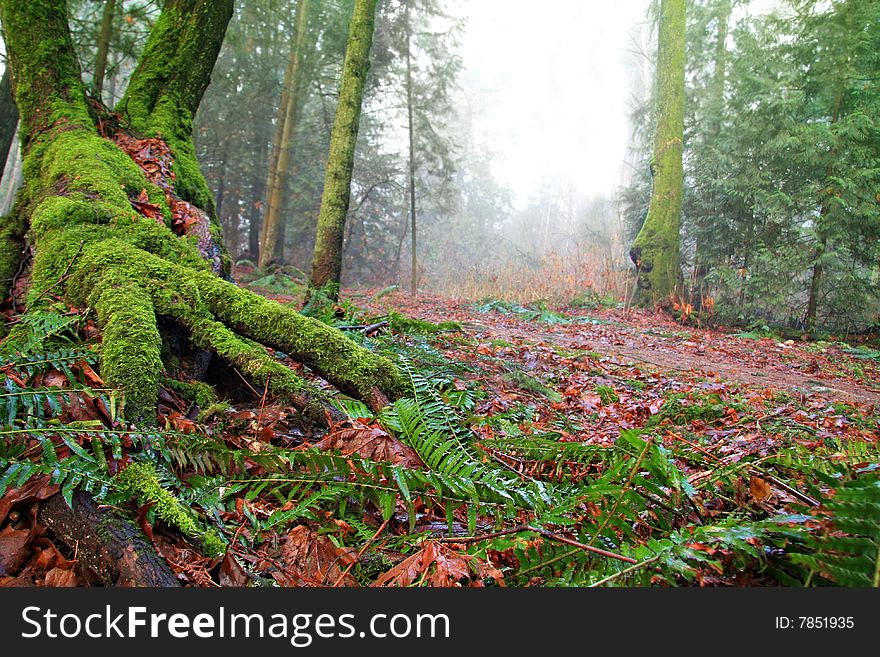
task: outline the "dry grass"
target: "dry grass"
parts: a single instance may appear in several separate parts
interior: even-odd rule
[[[536,264],[523,264],[522,260],[512,258],[491,260],[463,274],[452,273],[436,278],[435,291],[455,297],[473,300],[490,298],[523,303],[541,300],[563,303],[576,299],[605,303],[623,302],[632,291],[632,269],[624,258],[596,249],[573,255],[547,254]]]

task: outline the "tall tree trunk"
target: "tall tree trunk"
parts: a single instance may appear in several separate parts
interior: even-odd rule
[[[65,0],[24,1],[1,0],[4,33],[21,120],[26,182],[12,218],[0,218],[0,231],[18,233],[29,225],[35,252],[27,307],[36,310],[56,297],[77,308],[92,308],[102,333],[101,375],[108,386],[124,391],[124,414],[131,421],[155,422],[159,380],[166,368],[161,352],[160,317],[187,332],[194,346],[214,352],[271,394],[288,399],[310,421],[325,423],[329,412],[325,395],[271,356],[266,347],[283,351],[341,390],[377,409],[402,391],[402,378],[389,360],[371,354],[334,329],[238,287],[222,277],[229,263],[221,247],[212,198],[194,156],[191,121],[205,90],[233,8],[233,0],[166,0],[121,105],[131,125],[119,126],[100,107],[88,102],[67,24]],[[141,168],[133,154],[151,165]],[[0,267],[8,266],[3,250]]]
[[[350,200],[351,182],[363,95],[370,62],[369,56],[374,30],[377,0],[355,0],[339,94],[339,103],[332,133],[323,194],[317,225],[316,243],[313,254],[312,269],[309,287],[313,290],[323,288],[331,283],[336,285],[335,289],[329,291],[334,298],[338,297],[338,286],[341,276],[344,228]]]
[[[732,12],[732,0],[718,0],[717,9],[717,26],[713,75],[711,83],[708,109],[710,117],[707,146],[714,147],[722,126],[721,115],[723,111],[727,63],[727,43],[730,17]],[[708,273],[708,266],[705,254],[704,239],[709,227],[705,225],[707,218],[703,217],[697,235],[695,260],[694,285],[691,295],[695,309],[700,310],[703,305],[703,282]],[[713,193],[712,206],[717,203]]]
[[[0,84],[0,180],[2,180],[3,173],[11,149],[14,143],[14,138],[18,124],[19,116],[12,93],[11,78],[8,66],[4,71]]]
[[[98,99],[102,99],[104,80],[106,73],[108,58],[112,36],[112,30],[116,7],[116,0],[106,0],[102,17],[101,31],[100,31],[94,68],[93,79],[93,88],[94,94]]]
[[[411,296],[416,296],[418,280],[417,241],[417,207],[416,203],[415,174],[416,170],[414,134],[412,73],[411,32],[409,5],[405,5],[406,55],[406,85],[408,126],[409,178],[411,242]]]
[[[266,215],[263,220],[259,261],[259,268],[264,269],[271,264],[279,262],[282,258],[283,244],[282,218],[296,116],[301,88],[302,68],[302,58],[304,53],[308,22],[309,0],[298,0],[294,22],[294,38],[283,85],[276,128],[276,132],[267,185],[268,194]]]
[[[638,271],[637,304],[644,305],[663,301],[675,294],[681,279],[680,254],[680,228],[683,197],[683,170],[682,166],[685,92],[685,56],[686,0],[662,0],[659,34],[659,48],[657,68],[657,125],[652,162],[653,186],[648,215],[630,251],[630,256]]]

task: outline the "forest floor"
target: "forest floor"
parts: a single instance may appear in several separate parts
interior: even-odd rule
[[[599,360],[617,366],[627,366],[687,382],[728,382],[756,390],[776,390],[817,400],[850,402],[862,405],[880,405],[880,352],[867,348],[855,349],[844,343],[785,340],[769,334],[687,326],[661,312],[595,308],[588,310],[566,307],[550,310],[543,306],[524,307],[500,302],[477,303],[424,294],[413,298],[398,291],[374,301],[367,293],[355,293],[351,297],[355,303],[379,315],[395,311],[407,316],[439,324],[453,320],[461,325],[461,334],[485,350],[497,350],[500,344],[504,356],[519,361],[528,369],[534,369],[534,349],[562,349],[599,355]],[[503,341],[517,349],[504,349]]]
[[[348,290],[338,306],[318,309],[318,318],[346,329],[360,343],[395,359],[412,382],[412,396],[375,415],[355,401],[338,399],[348,418],[321,432],[301,425],[298,414],[285,403],[259,394],[201,412],[170,386],[161,391],[158,417],[165,447],[151,455],[134,448],[157,437],[120,423],[89,356],[79,356],[72,371],[38,358],[6,363],[7,433],[27,438],[6,456],[10,472],[32,472],[31,484],[21,475],[0,500],[0,585],[82,585],[95,581],[57,541],[39,543],[47,529],[34,519],[41,500],[101,475],[109,462],[157,462],[164,484],[230,543],[224,556],[207,557],[198,542],[156,518],[149,503],[125,498],[106,480],[114,504],[137,508],[139,522],[177,578],[187,586],[245,585],[254,581],[300,586],[608,585],[798,585],[810,580],[863,586],[875,571],[874,561],[860,563],[864,542],[857,522],[850,527],[854,549],[839,539],[829,553],[822,542],[852,520],[833,500],[842,495],[855,496],[857,509],[880,508],[876,471],[880,464],[880,350],[836,341],[787,340],[769,334],[685,325],[662,313],[614,308],[528,305],[492,300],[476,302],[426,294],[413,298],[398,291]],[[270,298],[299,307],[295,288],[268,277],[249,285]],[[60,332],[73,325],[89,341],[89,323],[74,315],[57,319]],[[85,474],[75,481],[56,476],[58,458]],[[105,442],[115,433],[122,437],[121,446]],[[308,374],[279,352],[282,361]]]

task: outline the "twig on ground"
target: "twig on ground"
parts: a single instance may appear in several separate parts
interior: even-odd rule
[[[547,529],[525,525],[521,525],[510,529],[473,537],[442,538],[437,540],[448,543],[472,543],[512,534],[524,532],[534,532],[549,540],[559,542],[583,550],[628,563],[638,563],[634,559],[582,543],[554,533]]]
[[[370,539],[362,547],[357,554],[355,558],[342,573],[333,585],[334,588],[339,586],[340,584],[348,574],[359,559],[367,549],[378,537],[387,526],[390,520],[385,520]]]

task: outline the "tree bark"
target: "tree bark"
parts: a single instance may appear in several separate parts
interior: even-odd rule
[[[815,330],[817,324],[818,308],[818,304],[822,281],[824,273],[824,267],[821,260],[825,253],[827,246],[827,242],[823,235],[815,250],[813,259],[814,261],[812,272],[808,298],[807,308],[805,316],[805,326],[807,331],[811,333]]]
[[[282,260],[283,240],[282,219],[295,124],[301,90],[302,66],[302,58],[305,50],[310,0],[298,0],[294,22],[294,32],[295,36],[285,77],[279,109],[274,151],[267,187],[268,191],[267,211],[263,221],[259,263],[259,267],[263,269]]]
[[[93,75],[93,88],[95,96],[99,99],[102,99],[104,80],[106,73],[109,52],[112,35],[113,21],[115,16],[116,4],[116,0],[106,0],[102,17],[101,31],[99,37]]]
[[[364,90],[370,62],[369,55],[374,31],[377,0],[356,0],[351,23],[339,95],[339,101],[332,133],[322,201],[317,224],[317,231],[309,286],[311,290],[326,288],[330,284],[333,289],[327,289],[329,296],[338,299],[338,287],[341,277],[344,230],[350,200],[352,172]]]
[[[710,87],[708,109],[710,120],[708,131],[708,143],[704,146],[716,147],[715,143],[720,135],[722,123],[721,117],[724,106],[724,99],[727,65],[727,43],[730,17],[732,12],[732,0],[718,0],[717,9],[717,26],[713,75]],[[705,225],[707,218],[701,218],[697,235],[694,278],[694,288],[690,293],[695,310],[701,310],[703,306],[703,282],[709,272],[703,239],[709,227]],[[712,205],[717,202],[713,193]]]
[[[52,532],[76,554],[78,563],[94,572],[100,582],[106,586],[157,587],[179,587],[180,583],[140,529],[128,519],[109,508],[98,507],[88,494],[75,492],[72,498],[73,506],[69,507],[59,493],[40,504],[39,518]]]
[[[13,98],[10,72],[7,67],[0,81],[0,180],[2,180],[3,173],[11,150],[13,146],[15,133],[18,125],[19,115]]]
[[[411,241],[411,296],[416,296],[418,280],[417,259],[417,213],[415,179],[416,164],[415,158],[413,104],[412,76],[411,31],[409,5],[405,5],[406,51],[405,55],[406,65],[406,85],[407,103],[409,160],[408,164],[409,178]]]
[[[652,163],[653,189],[647,218],[630,251],[630,256],[638,271],[636,304],[645,305],[664,301],[675,294],[681,280],[680,255],[680,229],[683,194],[683,170],[682,166],[685,92],[685,46],[686,0],[662,0],[659,35],[659,48],[657,68],[657,126]]]

